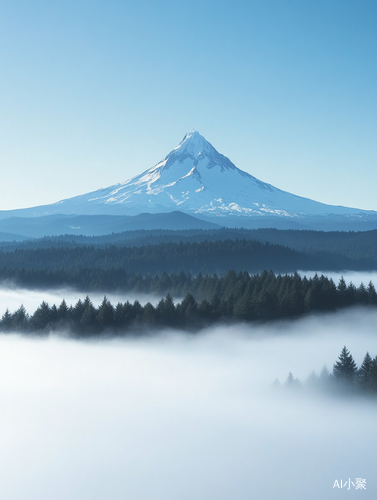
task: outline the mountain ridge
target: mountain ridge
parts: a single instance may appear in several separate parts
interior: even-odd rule
[[[222,225],[232,226],[261,227],[266,223],[270,228],[275,224],[282,226],[303,227],[314,223],[317,217],[322,225],[333,222],[345,228],[350,221],[353,230],[359,221],[377,226],[377,212],[347,207],[328,205],[281,190],[254,177],[250,174],[239,169],[227,157],[220,153],[197,131],[191,131],[185,135],[180,144],[154,166],[126,181],[88,193],[43,206],[0,212],[0,220],[15,215],[25,217],[40,217],[53,214],[78,215],[120,215],[133,216],[143,213],[155,214],[178,211]]]

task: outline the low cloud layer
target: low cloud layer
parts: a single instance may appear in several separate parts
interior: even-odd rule
[[[12,312],[16,310],[23,304],[29,314],[32,314],[40,305],[43,301],[47,302],[50,306],[54,304],[58,306],[64,298],[68,306],[73,305],[80,299],[84,300],[86,295],[89,295],[93,305],[97,307],[102,301],[105,294],[102,292],[83,292],[68,288],[40,290],[20,288],[10,285],[0,287],[0,315],[3,315],[7,308]],[[154,306],[161,298],[154,295],[138,293],[116,292],[106,293],[107,298],[115,305],[119,302],[125,303],[128,299],[132,304],[137,299],[142,305],[150,301]]]
[[[377,440],[375,429],[377,404],[361,399],[349,400],[275,394],[270,386],[276,376],[283,382],[290,370],[303,381],[314,368],[318,373],[325,362],[330,370],[345,343],[359,365],[366,351],[377,355],[376,329],[377,313],[361,309],[264,326],[242,325],[211,329],[198,335],[187,335],[177,332],[162,332],[158,336],[136,340],[85,342],[65,340],[56,336],[48,339],[35,339],[13,335],[0,335],[0,437],[1,497],[11,500],[80,500],[85,499],[179,500],[320,499],[332,499],[342,495],[375,498],[377,490],[375,471]],[[349,479],[355,483],[356,478],[366,479],[366,491],[333,489],[334,482]]]
[[[315,274],[328,276],[328,278],[332,278],[336,285],[339,281],[342,276],[343,276],[348,286],[351,281],[357,288],[362,282],[366,287],[371,280],[377,287],[377,272],[373,271],[357,272],[359,271],[345,271],[341,272],[331,271],[333,272],[325,271],[297,271],[301,276],[305,276],[309,278],[314,277]]]

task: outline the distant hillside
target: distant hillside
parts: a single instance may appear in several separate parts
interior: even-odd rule
[[[19,234],[16,234],[4,232],[0,232],[0,245],[2,241],[3,242],[16,242],[25,241],[29,239],[29,238],[26,237]]]
[[[157,245],[169,243],[197,243],[233,240],[259,241],[284,246],[308,255],[313,255],[321,254],[322,264],[334,266],[334,257],[329,258],[330,254],[343,257],[336,264],[338,269],[340,264],[343,269],[377,269],[377,231],[353,232],[327,232],[319,231],[263,229],[255,230],[222,228],[214,230],[205,230],[195,229],[170,231],[172,230],[136,230],[91,237],[78,235],[67,235],[37,239],[14,243],[8,242],[0,243],[0,250],[5,251],[11,251],[18,249],[59,248],[57,247],[75,248],[81,246],[107,247],[112,245],[129,247],[134,246]],[[322,269],[333,270],[327,267]]]
[[[0,231],[5,231],[9,234],[9,238],[1,241],[7,241],[16,240],[16,234],[21,235],[25,238],[40,238],[46,236],[55,236],[68,234],[93,236],[135,230],[179,230],[202,229],[214,229],[222,227],[217,224],[199,219],[193,216],[177,211],[174,212],[153,214],[145,213],[134,216],[96,215],[64,215],[60,214],[37,217],[13,217],[0,220]]]
[[[279,273],[291,273],[297,270],[332,270],[339,271],[347,269],[358,270],[368,270],[377,268],[376,262],[361,259],[355,260],[335,254],[319,252],[309,254],[278,245],[243,239],[245,240],[230,240],[206,241],[199,243],[184,242],[176,243],[164,243],[139,247],[110,246],[104,247],[88,246],[45,248],[31,250],[21,249],[0,253],[0,279],[13,280],[23,285],[34,286],[57,286],[61,285],[88,286],[103,290],[121,288],[125,273],[129,275],[152,275],[166,273],[217,274],[222,275],[231,270],[246,272],[253,274],[267,269]]]

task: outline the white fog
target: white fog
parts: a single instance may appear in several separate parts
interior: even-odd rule
[[[276,377],[283,383],[290,371],[303,382],[312,370],[320,371],[325,363],[330,371],[343,346],[347,345],[359,366],[367,350],[373,356],[377,354],[377,312],[364,309],[353,309],[333,314],[313,316],[295,321],[262,325],[243,325],[213,328],[197,335],[168,332],[139,339],[84,341],[68,340],[57,335],[42,339],[12,334],[0,334],[0,444],[1,498],[8,500],[194,500],[276,500],[311,500],[358,496],[371,499],[376,497],[377,402],[356,398],[348,400],[316,396],[281,394],[270,388]],[[3,301],[2,308],[16,309],[22,303],[33,311],[35,298],[21,290],[19,303]],[[356,478],[366,479],[366,490],[358,491],[351,485],[349,490],[333,488],[335,480],[356,482]],[[47,297],[42,291],[36,306]],[[50,304],[56,302],[51,294],[47,298]]]
[[[7,308],[12,312],[16,310],[23,304],[29,314],[33,313],[43,301],[47,302],[51,307],[54,304],[58,306],[64,298],[68,306],[73,305],[80,299],[83,300],[88,294],[93,304],[96,308],[102,301],[105,294],[102,292],[86,292],[78,291],[72,288],[68,288],[41,290],[18,288],[10,283],[6,286],[0,286],[0,315],[4,314]],[[139,293],[117,292],[108,292],[105,296],[115,305],[119,302],[125,303],[128,299],[132,304],[135,300],[139,300],[142,305],[149,301],[155,306],[161,298],[160,296],[150,295]]]
[[[316,273],[319,276],[323,274],[329,278],[332,278],[336,285],[338,284],[341,277],[343,276],[348,286],[351,281],[355,286],[359,286],[362,282],[366,287],[371,280],[377,286],[377,271],[365,271],[361,272],[355,271],[331,271],[333,272],[325,271],[297,271],[301,276],[305,276],[308,278],[312,278]]]

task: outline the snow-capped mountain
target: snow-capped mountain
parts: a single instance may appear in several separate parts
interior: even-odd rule
[[[366,216],[377,213],[338,206],[327,205],[280,190],[269,184],[263,182],[236,167],[229,159],[221,154],[195,130],[186,134],[180,144],[163,159],[153,167],[132,179],[110,187],[45,206],[22,210],[23,216],[38,216],[52,214],[96,214],[133,215],[145,212],[152,213],[170,212],[178,210],[195,216],[214,217],[259,217],[300,218],[310,216]]]

